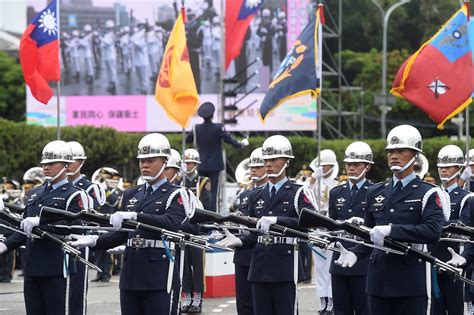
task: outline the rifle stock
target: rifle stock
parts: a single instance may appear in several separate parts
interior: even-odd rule
[[[371,242],[370,237],[370,232],[369,228],[353,224],[343,221],[337,221],[308,209],[307,208],[303,208],[300,215],[299,222],[299,226],[310,227],[320,227],[325,228],[331,231],[344,229],[347,232],[363,239],[366,241]],[[474,285],[474,281],[473,281],[462,276],[462,270],[452,266],[425,252],[405,243],[385,238],[384,242],[384,246],[388,248],[402,252],[406,254],[410,254],[431,264],[438,269],[451,275],[454,279],[458,279],[469,284]]]

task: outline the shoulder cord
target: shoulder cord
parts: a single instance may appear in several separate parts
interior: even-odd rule
[[[438,187],[433,187],[425,193],[425,194],[422,201],[422,208],[421,213],[423,214],[425,208],[428,201],[429,197],[435,193],[437,193],[440,199],[441,204],[445,220],[449,220],[450,214],[450,200],[449,195],[442,190]]]
[[[299,198],[302,192],[303,192],[304,196],[308,199],[312,206],[318,211],[317,202],[316,203],[316,198],[313,192],[308,186],[304,185],[303,184],[297,191],[295,195],[294,204],[295,209],[298,216],[300,215],[299,202]]]
[[[75,197],[79,195],[80,199],[81,198],[83,206],[83,210],[89,210],[90,208],[89,199],[85,191],[84,190],[81,190],[74,192],[68,199],[66,203],[66,210],[68,209],[70,204]]]

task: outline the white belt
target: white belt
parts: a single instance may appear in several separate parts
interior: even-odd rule
[[[265,245],[278,244],[283,244],[296,245],[297,243],[297,239],[292,237],[282,237],[276,236],[264,235],[262,236],[258,236],[258,238],[257,242]]]

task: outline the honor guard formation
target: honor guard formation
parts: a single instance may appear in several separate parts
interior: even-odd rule
[[[25,310],[27,314],[87,314],[88,278],[90,268],[97,270],[95,282],[108,282],[113,275],[118,275],[121,314],[161,314],[202,313],[204,304],[206,251],[232,251],[235,274],[236,308],[238,314],[298,314],[300,283],[311,283],[313,267],[316,287],[313,298],[318,300],[319,314],[427,314],[472,314],[472,265],[474,261],[472,195],[465,187],[473,187],[472,179],[473,152],[469,152],[469,161],[457,145],[447,145],[439,151],[436,164],[441,182],[440,187],[423,180],[429,162],[423,155],[423,141],[418,129],[409,125],[399,125],[389,132],[385,146],[387,165],[393,175],[381,183],[372,183],[365,177],[375,164],[371,146],[359,140],[348,145],[343,156],[345,177],[340,177],[336,153],[326,148],[295,178],[289,178],[288,168],[296,157],[289,140],[281,135],[270,136],[238,165],[235,176],[242,186],[229,213],[217,208],[218,174],[223,168],[220,144],[222,139],[238,149],[247,146],[248,140],[238,141],[231,137],[221,125],[211,122],[215,106],[205,102],[198,112],[205,122],[195,126],[187,139],[195,145],[181,153],[171,148],[167,137],[158,133],[147,134],[138,142],[136,155],[141,175],[135,186],[127,187],[118,170],[108,167],[99,168],[89,181],[80,171],[87,159],[83,145],[77,142],[52,141],[43,148],[40,166],[25,171],[22,187],[16,180],[4,178],[0,217],[3,237],[0,243],[0,281],[11,282],[15,263],[22,269]]]

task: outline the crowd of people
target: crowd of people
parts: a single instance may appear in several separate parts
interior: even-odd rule
[[[326,149],[315,159],[301,184],[291,179],[287,173],[288,167],[295,158],[290,141],[282,135],[269,136],[249,157],[247,188],[238,195],[235,214],[256,219],[254,228],[227,229],[217,226],[218,232],[193,220],[195,209],[216,210],[218,179],[214,175],[223,169],[223,165],[209,165],[209,153],[224,140],[239,149],[249,144],[245,139],[238,141],[228,134],[221,124],[212,123],[214,105],[205,102],[198,111],[204,122],[193,129],[188,138],[195,146],[182,153],[172,149],[166,136],[158,133],[147,134],[138,142],[137,155],[141,177],[136,185],[124,184],[116,170],[108,167],[99,168],[89,181],[80,171],[87,159],[84,148],[77,142],[52,141],[43,148],[41,167],[26,171],[22,192],[14,186],[15,182],[5,180],[2,211],[8,211],[11,203],[24,206],[19,226],[3,230],[4,237],[0,244],[1,278],[5,283],[11,280],[13,251],[22,252],[25,306],[27,314],[83,314],[87,307],[87,266],[74,260],[49,238],[33,238],[31,232],[40,229],[81,250],[81,256],[92,261],[100,268],[95,281],[109,281],[114,269],[120,276],[120,304],[122,314],[158,314],[201,313],[204,287],[204,249],[174,240],[173,233],[184,233],[218,239],[216,246],[234,249],[236,304],[238,314],[298,314],[298,283],[310,280],[313,260],[321,314],[425,314],[429,306],[433,314],[463,314],[465,307],[471,315],[473,297],[469,285],[453,280],[452,275],[434,267],[408,252],[396,252],[387,240],[405,243],[417,250],[426,250],[438,260],[457,267],[467,268],[470,280],[474,249],[443,233],[443,227],[452,224],[472,226],[471,212],[474,202],[469,191],[462,188],[471,181],[473,159],[466,160],[460,147],[450,144],[439,151],[437,162],[441,186],[430,184],[415,174],[415,162],[423,150],[421,134],[414,126],[404,125],[393,128],[388,135],[386,145],[387,162],[393,176],[381,183],[372,183],[365,177],[374,164],[372,149],[367,143],[359,141],[349,144],[344,154],[345,178],[341,179],[335,152]],[[308,230],[298,217],[305,211],[361,227],[370,234],[370,240],[358,240],[347,233],[332,234],[324,229]],[[99,225],[89,217],[73,223],[58,215],[61,211],[98,214],[109,223]],[[308,242],[311,238],[329,240],[330,246],[318,246]],[[47,213],[52,208],[59,209],[56,222]],[[305,237],[283,234],[287,229],[296,230]]]

